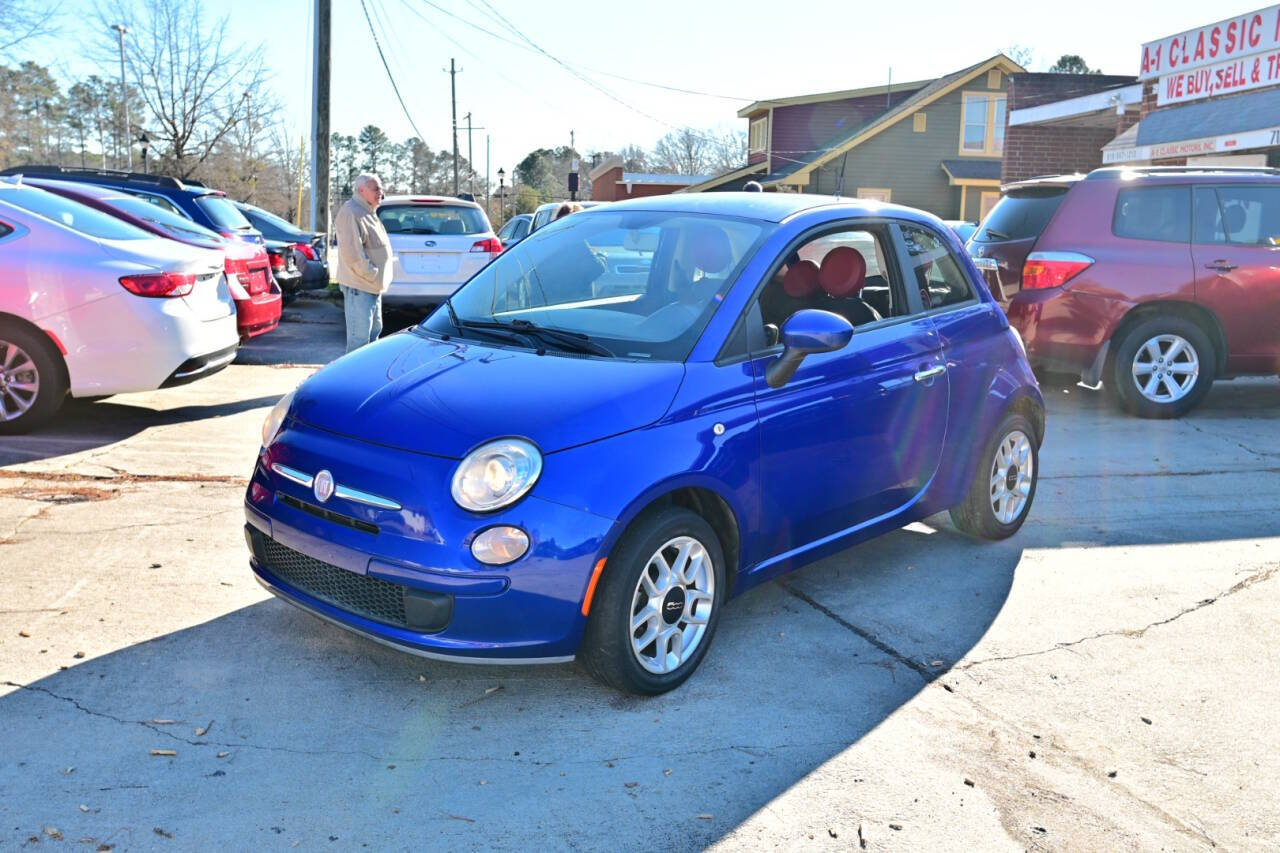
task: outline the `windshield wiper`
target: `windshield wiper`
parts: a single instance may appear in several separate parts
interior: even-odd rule
[[[612,352],[598,343],[592,341],[589,336],[583,333],[539,326],[527,320],[517,319],[511,322],[510,326],[518,331],[530,333],[543,338],[557,341],[564,345],[582,352],[609,357],[613,356]]]
[[[1010,236],[998,230],[989,227],[984,230],[984,235],[987,236],[1002,240],[1007,240],[1012,239]]]

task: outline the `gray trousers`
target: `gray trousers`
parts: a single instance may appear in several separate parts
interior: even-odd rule
[[[351,352],[377,339],[381,333],[383,327],[381,295],[377,295],[346,286],[340,286],[344,297],[344,307],[346,331],[346,352]]]

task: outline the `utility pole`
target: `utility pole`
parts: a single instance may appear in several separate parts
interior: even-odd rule
[[[570,172],[568,178],[570,201],[576,201],[577,188],[578,184],[577,171],[576,143],[574,130],[571,129],[570,134],[571,138],[570,153]]]
[[[313,44],[313,69],[311,139],[311,178],[312,184],[310,222],[311,230],[327,234],[329,230],[330,162],[330,64],[331,0],[315,0],[315,28]]]
[[[489,134],[486,134],[486,174],[484,188],[484,192],[486,199],[486,209],[491,212],[490,183],[490,139]]]
[[[471,119],[472,115],[469,111],[465,117],[467,123],[468,159],[469,192],[474,199],[474,163],[472,151],[472,126]]]
[[[458,71],[455,67],[455,60],[451,58],[449,71],[451,78],[452,127],[453,141],[453,192],[456,197],[459,190],[459,176],[456,101],[456,75]]]
[[[124,115],[124,129],[123,136],[126,146],[128,170],[132,170],[132,140],[129,127],[130,127],[128,93],[125,71],[124,36],[130,31],[122,24],[116,24],[111,27],[118,33],[119,41],[121,86]]]

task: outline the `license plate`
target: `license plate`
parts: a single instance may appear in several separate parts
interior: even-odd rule
[[[400,253],[401,263],[406,273],[413,274],[446,274],[456,272],[458,265],[458,253],[436,253],[414,252],[412,253]]]

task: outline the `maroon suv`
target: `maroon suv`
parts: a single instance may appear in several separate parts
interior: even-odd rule
[[[1200,402],[1216,378],[1280,372],[1280,169],[1107,168],[1081,175],[1038,178],[1009,185],[968,246],[996,296],[1007,301],[1008,319],[1023,337],[1032,365],[1051,371],[1079,373],[1086,385],[1101,383],[1126,410],[1146,418],[1178,417]]]

